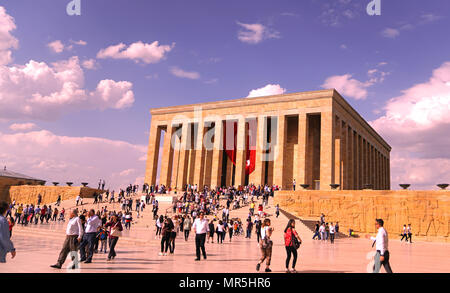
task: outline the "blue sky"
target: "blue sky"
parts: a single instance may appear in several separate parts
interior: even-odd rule
[[[119,109],[108,107],[104,109],[82,108],[76,111],[65,111],[58,117],[30,117],[24,116],[0,119],[0,135],[18,135],[17,130],[11,130],[11,124],[34,123],[37,129],[46,130],[57,136],[102,138],[142,146],[147,145],[150,123],[149,108],[245,97],[252,90],[262,88],[269,84],[278,85],[287,92],[318,90],[327,85],[343,86],[341,92],[350,104],[368,121],[375,121],[387,115],[386,107],[390,99],[402,96],[402,91],[429,80],[433,71],[450,60],[450,40],[448,36],[450,2],[444,0],[428,1],[382,0],[382,16],[368,16],[366,11],[367,0],[348,0],[326,1],[313,0],[269,1],[262,0],[254,1],[164,1],[134,0],[126,1],[82,0],[82,16],[69,16],[65,13],[68,0],[0,1],[7,14],[14,18],[16,29],[10,32],[19,42],[18,47],[11,49],[13,60],[4,66],[25,65],[31,60],[49,64],[77,56],[80,61],[94,59],[97,67],[93,70],[83,69],[85,90],[93,91],[102,79],[131,82],[134,101],[130,106]],[[126,46],[138,42],[150,44],[156,41],[161,45],[173,46],[158,62],[148,64],[136,59],[97,58],[98,51],[123,42]],[[49,48],[48,44],[57,40],[70,48],[57,53]],[[260,38],[244,26],[256,24],[263,30]],[[255,37],[254,42],[244,41],[239,36],[240,32]],[[37,174],[23,165],[12,162],[20,171]],[[175,67],[186,74],[181,78],[172,73]],[[411,152],[412,157],[427,157],[423,154]],[[56,168],[45,176],[55,178]],[[142,165],[131,168],[142,174]],[[390,131],[386,135],[389,143],[394,144],[389,138],[393,135]],[[81,39],[86,45],[73,44]],[[435,158],[447,159],[444,154]]]

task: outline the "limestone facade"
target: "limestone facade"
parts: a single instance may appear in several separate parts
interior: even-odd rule
[[[375,190],[390,190],[389,164],[391,147],[376,132],[344,99],[336,90],[332,89],[263,97],[239,99],[151,109],[151,122],[146,169],[145,182],[150,185],[162,184],[181,190],[187,184],[208,185],[213,187],[234,185],[261,184],[277,185],[283,190],[291,190],[294,178],[298,189],[300,184],[308,184],[311,190],[331,190],[330,184],[339,184],[342,190],[362,190],[366,184],[372,184]],[[255,171],[247,175],[245,169],[246,138],[250,135],[248,124],[256,122],[256,145],[249,146],[252,150],[256,150]],[[237,122],[237,148],[235,165],[224,152],[223,132],[229,133],[228,122]],[[158,165],[161,172],[158,177]]]
[[[343,190],[321,191],[304,190],[302,191],[281,191],[275,192],[275,204],[279,204],[282,209],[301,218],[318,219],[322,213],[326,216],[326,222],[339,222],[341,232],[348,234],[350,228],[359,233],[375,233],[375,218],[382,218],[391,239],[398,239],[404,225],[411,224],[413,235],[424,240],[450,242],[450,191],[445,190],[433,191],[425,191],[403,190],[396,191],[384,190],[377,190],[349,191]]]
[[[54,186],[38,186],[24,185],[20,186],[11,186],[9,191],[9,195],[11,202],[15,199],[17,204],[23,203],[24,204],[37,204],[37,198],[40,193],[42,197],[41,205],[48,204],[56,202],[59,195],[61,195],[61,200],[75,199],[79,195],[83,198],[92,198],[95,192],[98,194],[102,191],[87,187]]]

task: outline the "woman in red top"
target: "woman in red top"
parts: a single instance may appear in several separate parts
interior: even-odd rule
[[[286,272],[289,273],[289,264],[291,256],[292,253],[293,255],[292,272],[294,273],[296,272],[295,267],[297,259],[297,248],[299,248],[295,246],[295,241],[294,237],[299,240],[300,245],[302,241],[295,229],[295,221],[294,219],[290,219],[284,231],[285,246],[287,254],[286,263]]]
[[[108,257],[108,261],[115,258],[116,254],[115,249],[115,247],[123,229],[122,225],[120,221],[116,215],[111,216],[111,221],[105,224],[105,227],[111,227],[111,229],[109,235],[109,241],[110,251]]]

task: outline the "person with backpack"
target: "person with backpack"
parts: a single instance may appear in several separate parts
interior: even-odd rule
[[[260,260],[257,264],[256,269],[258,272],[262,263],[266,260],[266,267],[265,272],[271,272],[270,266],[271,260],[273,243],[271,239],[270,238],[274,230],[275,229],[271,227],[271,222],[269,218],[266,218],[262,224],[261,231],[261,242],[260,246],[261,254],[262,255]]]
[[[284,235],[286,254],[287,252],[286,265],[286,271],[287,273],[291,272],[295,273],[296,272],[295,268],[297,260],[297,249],[299,248],[302,241],[295,229],[295,221],[294,219],[290,219],[284,231]],[[290,272],[289,268],[289,265],[291,257],[292,254],[293,256],[292,269]]]
[[[103,251],[106,255],[107,251],[107,243],[108,233],[104,226],[102,226],[99,231],[97,235],[97,237],[99,240],[101,244],[100,248],[100,252],[102,252]]]

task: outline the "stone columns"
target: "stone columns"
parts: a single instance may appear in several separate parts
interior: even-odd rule
[[[196,158],[195,159],[196,165],[194,168],[194,176],[193,185],[197,184],[198,186],[198,190],[203,190],[203,184],[205,165],[205,158],[204,158],[206,154],[205,148],[203,144],[204,132],[204,125],[203,120],[198,121],[197,135],[195,143],[195,154]]]
[[[342,167],[341,168],[341,180],[340,185],[341,183],[341,189],[343,189],[347,190],[348,188],[347,177],[348,179],[348,155],[347,151],[348,143],[347,144],[348,136],[348,128],[346,123],[342,121],[341,128],[342,126],[341,133],[341,138],[342,144],[341,151],[342,155],[341,162]]]
[[[265,142],[266,136],[264,131],[267,131],[266,123],[265,120],[266,120],[265,116],[259,116],[257,120],[257,132],[256,143],[255,166],[255,170],[249,176],[249,183],[253,183],[256,186],[264,184],[264,170],[265,160],[262,158],[265,158],[264,152],[265,148]]]
[[[156,185],[156,180],[158,163],[159,153],[161,130],[153,119],[152,119],[149,138],[148,154],[147,157],[146,170],[145,183],[152,185]]]
[[[341,121],[336,115],[335,120],[335,127],[334,152],[335,156],[334,171],[335,177],[333,183],[337,184],[341,184],[341,131]],[[342,186],[340,186],[340,189],[342,189]]]
[[[246,138],[248,134],[246,121],[245,117],[240,117],[238,121],[237,132],[237,143],[236,158],[235,181],[235,186],[245,186],[245,179],[246,173],[245,175],[246,159]]]
[[[308,146],[307,143],[308,131],[307,133],[308,125],[307,113],[299,113],[298,120],[298,135],[297,164],[294,164],[294,166],[297,166],[297,170],[298,178],[296,178],[297,186],[298,189],[300,184],[308,184],[306,175],[307,171],[306,172],[307,167],[306,160]]]
[[[273,184],[279,186],[280,190],[284,188],[283,183],[284,175],[283,177],[284,157],[284,151],[286,140],[287,129],[286,120],[286,115],[277,115],[277,140],[275,156],[274,161],[274,165]],[[273,124],[273,119],[272,122]]]
[[[164,137],[164,141],[162,153],[162,159],[160,173],[160,178],[159,183],[167,187],[171,186],[171,179],[173,163],[173,153],[174,139],[172,139],[173,132],[173,128],[171,124],[168,124],[166,130]]]
[[[173,135],[173,142],[174,142],[173,146],[174,152],[173,161],[172,165],[173,165],[172,171],[171,182],[171,187],[175,187],[177,186],[178,172],[179,164],[180,144],[181,146],[180,134],[178,134],[179,129]]]
[[[354,158],[353,154],[354,154],[353,150],[354,148],[353,131],[349,126],[348,129],[347,150],[347,179],[346,177],[347,185],[347,190],[353,190],[354,188],[353,184],[354,180],[353,181],[354,175],[354,164],[353,162]]]
[[[334,115],[332,110],[321,113],[321,124],[320,147],[320,190],[331,190],[330,184],[334,183],[334,119]]]
[[[358,134],[355,130],[353,133],[354,139],[354,179],[353,188],[354,190],[358,190],[359,188],[359,173],[360,169],[359,156],[359,145]]]
[[[211,188],[220,187],[221,185],[222,163],[223,165],[222,159],[223,149],[222,151],[223,139],[223,122],[220,118],[215,121],[214,132],[215,130],[214,137],[214,143],[212,159],[211,174]]]
[[[387,187],[389,191],[391,188],[391,184],[390,179],[391,181],[390,174],[390,158],[387,158],[387,184],[388,182]]]
[[[187,182],[187,173],[188,169],[189,153],[188,146],[190,146],[190,132],[189,130],[190,124],[184,121],[182,125],[181,138],[179,158],[178,175],[177,182],[177,186],[176,186],[178,191],[184,190],[185,185]]]

